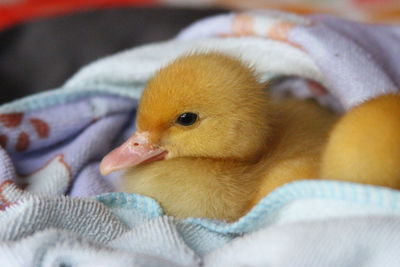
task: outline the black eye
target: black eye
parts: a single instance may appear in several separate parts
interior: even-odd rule
[[[197,119],[197,114],[189,112],[185,113],[184,113],[180,115],[179,115],[176,121],[176,123],[181,125],[184,126],[189,126],[195,123]]]

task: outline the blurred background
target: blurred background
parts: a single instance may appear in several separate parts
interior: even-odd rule
[[[192,22],[204,17],[224,12],[268,8],[290,11],[300,14],[319,13],[326,13],[338,15],[350,19],[370,23],[389,23],[398,24],[400,20],[400,0],[157,0],[0,0],[0,104],[34,93],[55,88],[59,86],[82,66],[92,61],[118,51],[151,42],[166,40],[172,38],[184,27]]]

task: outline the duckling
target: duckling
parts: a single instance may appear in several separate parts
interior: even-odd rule
[[[337,179],[337,175],[345,179],[351,179],[335,169],[329,154],[340,154],[340,150],[331,150],[342,145],[342,141],[334,137],[344,131],[340,129],[343,120],[334,128],[332,138],[329,135],[339,116],[313,102],[288,98],[277,99],[271,96],[264,84],[258,82],[252,68],[236,58],[219,53],[209,53],[191,54],[180,57],[157,73],[148,83],[142,95],[137,112],[136,131],[127,141],[107,155],[101,162],[100,169],[104,175],[117,170],[125,170],[121,191],[136,193],[154,198],[159,202],[167,214],[180,218],[195,217],[203,217],[228,221],[234,221],[244,215],[262,198],[279,186],[295,180],[319,178],[321,173],[329,179]]]
[[[219,53],[203,53],[183,56],[158,72],[149,82],[142,95],[137,112],[136,131],[126,142],[106,156],[101,163],[101,173],[106,174],[116,170],[127,169],[123,181],[122,191],[138,193],[157,199],[167,214],[181,218],[190,217],[203,217],[233,221],[244,215],[257,201],[275,188],[288,182],[300,179],[317,178],[322,148],[327,138],[330,128],[336,120],[336,116],[314,103],[292,99],[274,100],[265,89],[265,85],[258,82],[253,70],[239,60]]]

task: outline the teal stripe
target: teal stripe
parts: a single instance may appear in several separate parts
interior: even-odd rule
[[[224,234],[239,234],[255,230],[270,223],[275,215],[286,205],[294,201],[308,199],[319,200],[336,200],[361,205],[368,208],[374,209],[379,208],[396,214],[400,213],[399,200],[399,191],[381,187],[341,182],[321,180],[305,180],[290,183],[279,188],[263,199],[246,215],[238,221],[234,223],[228,223],[213,220],[197,218],[191,218],[180,221],[183,223],[198,225],[212,231]],[[115,207],[133,209],[137,209],[144,214],[154,217],[161,216],[163,213],[162,209],[156,201],[150,198],[134,194],[122,193],[108,193],[95,198],[110,207]]]

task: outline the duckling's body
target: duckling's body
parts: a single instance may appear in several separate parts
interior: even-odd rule
[[[335,126],[331,132],[322,157],[320,174],[321,178],[336,180],[347,181],[390,187],[396,189],[400,189],[400,94],[387,94],[370,100],[354,108],[345,114]]]
[[[277,187],[294,180],[316,178],[323,178],[386,185],[400,189],[400,136],[400,95],[388,96],[389,100],[367,103],[349,112],[333,127],[339,117],[313,102],[285,98],[277,99],[270,96],[263,84],[258,83],[252,69],[236,59],[219,53],[207,53],[183,56],[159,71],[149,82],[142,95],[137,114],[137,131],[122,145],[104,158],[101,165],[102,174],[107,174],[115,170],[126,169],[121,190],[152,197],[160,202],[167,214],[181,218],[190,217],[203,217],[233,221],[242,216],[260,200]],[[373,145],[361,143],[367,141],[371,126],[377,119],[382,126],[388,141],[380,143],[380,131],[373,131]],[[386,155],[396,158],[386,163]],[[386,175],[383,182],[379,179],[382,172]],[[376,112],[382,108],[388,108],[384,113]],[[373,160],[379,160],[379,165],[373,165]],[[352,170],[357,170],[357,175],[352,176]],[[347,153],[354,153],[347,159]],[[363,153],[374,154],[365,157]],[[370,174],[368,168],[374,170]]]

